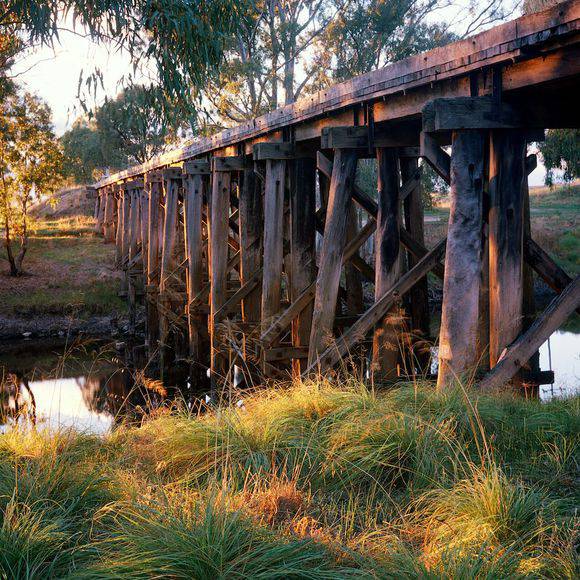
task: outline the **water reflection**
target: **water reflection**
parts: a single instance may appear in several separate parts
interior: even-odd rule
[[[566,331],[556,331],[540,349],[540,367],[545,370],[554,370],[554,384],[540,386],[540,394],[542,400],[548,400],[554,397],[568,397],[580,393],[580,334]]]
[[[51,354],[44,353],[40,357],[38,344],[32,342],[13,345],[0,358],[0,433],[15,424],[26,426],[42,426],[50,428],[75,428],[82,431],[97,434],[105,433],[122,421],[139,421],[145,413],[163,404],[168,398],[168,392],[160,381],[150,376],[143,370],[135,370],[133,349],[128,347],[122,357],[113,346],[94,343],[79,343],[71,347],[64,345],[45,345]],[[175,398],[180,389],[174,386],[171,390],[171,397]],[[31,366],[31,360],[37,360],[39,366]]]
[[[23,342],[0,346],[0,434],[16,423],[32,427],[65,428],[73,427],[82,431],[97,434],[105,433],[122,421],[139,421],[146,413],[178,398],[186,400],[189,406],[202,405],[204,391],[190,385],[187,376],[187,367],[175,364],[166,385],[154,377],[140,354],[140,350],[129,345],[122,349],[117,345],[89,342],[77,343],[71,345]],[[555,371],[554,385],[544,385],[539,389],[542,400],[570,396],[580,393],[580,334],[568,331],[558,331],[540,349],[541,369]]]

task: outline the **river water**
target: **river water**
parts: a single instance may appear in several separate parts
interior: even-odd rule
[[[147,375],[147,371],[133,371],[127,355],[132,351],[127,345],[89,341],[70,344],[24,341],[0,346],[0,433],[16,422],[34,424],[38,427],[63,428],[73,427],[88,433],[101,434],[108,432],[119,422],[125,420],[137,421],[150,411],[177,399],[190,406],[203,400],[203,392],[197,392],[189,383],[186,375],[171,377],[167,386]],[[543,385],[540,390],[541,400],[549,400],[554,397],[568,397],[580,393],[580,332],[573,330],[557,331],[540,349],[541,369],[555,371],[554,385]]]

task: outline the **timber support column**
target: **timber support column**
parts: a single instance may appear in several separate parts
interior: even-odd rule
[[[113,190],[113,186],[108,186],[105,190],[105,207],[103,228],[104,234],[104,239],[105,243],[111,243],[115,241],[115,226],[114,222],[115,208],[115,198]]]
[[[504,349],[517,338],[523,327],[523,191],[527,176],[525,168],[526,136],[522,130],[492,130],[490,140],[490,173],[489,177],[490,199],[489,224],[489,292],[490,314],[490,364],[492,368],[496,365]]]
[[[116,247],[115,264],[119,269],[122,265],[123,259],[123,214],[124,192],[124,187],[115,184],[114,188],[114,192],[116,199],[116,240],[115,238]]]
[[[227,299],[228,249],[231,177],[229,171],[217,171],[215,157],[212,161],[212,179],[211,202],[209,230],[210,276],[210,318],[209,322],[210,338],[210,365],[212,398],[215,404],[219,387],[225,379],[226,369],[224,357],[217,332],[218,321],[216,315]]]
[[[170,167],[163,170],[163,180],[165,191],[165,208],[163,234],[159,292],[160,326],[160,364],[162,376],[165,374],[169,360],[170,334],[173,320],[172,313],[172,298],[171,293],[172,277],[176,267],[176,240],[177,236],[179,183],[182,170]]]
[[[262,330],[266,330],[273,318],[280,312],[282,274],[283,270],[284,212],[284,205],[286,174],[286,161],[278,159],[266,159],[266,167],[264,201],[264,251],[261,316]]]
[[[375,239],[375,302],[381,299],[399,279],[402,269],[402,258],[400,248],[400,226],[401,222],[400,207],[398,157],[396,148],[377,148],[378,196],[378,209]],[[398,334],[401,330],[401,318],[399,310],[395,306],[376,327],[373,340],[373,376],[382,381],[395,379],[399,374],[399,366],[401,351]]]
[[[408,303],[411,335],[415,345],[411,363],[417,365],[420,373],[429,372],[430,352],[427,342],[430,336],[430,316],[428,296],[428,279],[424,276],[409,293]],[[425,246],[424,225],[424,214],[420,174],[416,185],[404,200],[404,214],[405,228],[414,240]],[[417,157],[410,157],[400,156],[399,160],[403,186],[411,181],[419,169]],[[408,270],[412,269],[420,261],[409,251],[407,257]]]
[[[183,172],[185,177],[184,204],[185,255],[187,262],[187,308],[189,352],[195,366],[194,373],[198,380],[202,379],[203,367],[207,367],[207,363],[202,355],[202,343],[207,334],[204,330],[207,326],[207,317],[198,313],[192,303],[195,296],[202,290],[204,278],[202,222],[204,198],[206,194],[207,183],[210,172],[209,161],[192,161],[184,164]]]
[[[263,243],[263,225],[264,221],[262,181],[257,177],[253,162],[248,164],[244,168],[239,200],[239,232],[241,256],[241,267],[240,274],[242,286],[248,284],[253,277],[258,275],[262,267]],[[244,356],[247,364],[252,357],[248,356],[250,350],[255,350],[254,361],[258,358],[258,348],[251,349],[251,336],[255,334],[260,335],[261,302],[261,275],[256,282],[254,289],[247,294],[242,300],[242,320],[247,326],[244,341]]]
[[[290,279],[290,299],[291,303],[295,302],[305,289],[309,287],[316,278],[316,252],[315,248],[316,224],[316,164],[314,159],[308,158],[298,158],[290,163],[290,208],[291,222],[290,243],[291,255],[290,262],[291,266]],[[311,329],[313,306],[311,301],[292,322],[292,346],[299,349],[308,346]],[[306,359],[292,359],[293,376],[298,379],[306,366]]]
[[[149,358],[153,357],[157,351],[159,335],[159,316],[157,307],[160,267],[160,238],[159,233],[162,220],[161,194],[162,184],[162,177],[160,171],[152,171],[145,174],[145,186],[149,193],[148,200],[148,209],[147,236],[148,242],[145,262],[146,282],[145,292],[146,302],[146,336]]]
[[[315,298],[309,346],[308,365],[310,367],[315,364],[320,353],[324,352],[334,338],[333,329],[341,272],[342,259],[346,237],[347,219],[351,202],[351,196],[356,174],[357,158],[357,151],[350,149],[336,149],[334,159],[325,224],[325,229],[316,284]]]
[[[450,175],[451,187],[451,202],[446,253],[441,326],[440,334],[438,388],[448,387],[467,377],[471,378],[477,364],[477,345],[482,254],[481,239],[482,207],[482,196],[484,180],[484,151],[485,133],[479,130],[460,130],[453,132]]]

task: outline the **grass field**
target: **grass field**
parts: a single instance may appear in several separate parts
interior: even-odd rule
[[[530,201],[532,236],[542,247],[552,255],[559,264],[569,275],[574,276],[580,274],[580,184],[575,184],[568,186],[557,186],[552,189],[545,187],[530,187]],[[449,214],[449,198],[443,198],[434,208],[425,213],[427,217],[425,231],[427,240],[431,246],[446,234],[447,223]]]
[[[29,249],[24,262],[24,268],[27,274],[18,278],[9,277],[7,265],[0,273],[0,315],[11,316],[72,315],[79,318],[125,311],[125,302],[116,296],[119,288],[120,273],[114,270],[114,244],[104,244],[102,239],[93,233],[93,219],[86,216],[73,216],[55,219],[43,218],[36,223],[30,239]]]
[[[416,384],[378,394],[348,380],[338,389],[324,383],[299,384],[244,398],[244,407],[227,408],[196,418],[184,412],[159,412],[140,427],[122,427],[103,439],[72,432],[10,432],[0,438],[0,578],[308,578],[312,579],[337,578],[577,578],[580,572],[577,549],[578,535],[580,398],[543,404],[507,396],[480,396],[459,390],[440,394]]]

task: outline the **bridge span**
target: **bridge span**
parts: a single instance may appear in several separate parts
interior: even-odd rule
[[[538,347],[580,306],[580,279],[571,279],[531,237],[527,175],[537,166],[535,156],[527,154],[527,143],[542,140],[546,128],[580,128],[580,0],[571,0],[539,13],[518,18],[467,39],[414,56],[340,84],[255,119],[116,174],[96,183],[95,219],[106,243],[116,243],[118,266],[124,270],[132,320],[139,300],[145,304],[147,342],[151,356],[159,355],[162,368],[176,358],[188,358],[201,381],[208,367],[216,390],[236,365],[252,376],[279,378],[363,366],[380,383],[429,374],[430,342],[439,343],[437,385],[447,388],[457,380],[477,380],[481,388],[492,389],[509,383],[520,389],[550,381],[550,373],[539,369]],[[425,243],[420,174],[426,162],[450,185],[450,215],[447,236],[428,249]],[[429,283],[437,277],[443,282],[443,297],[438,337],[430,325]],[[356,175],[362,159],[376,159],[376,198],[358,186]],[[537,316],[533,291],[534,276],[539,276],[558,293],[546,310]],[[368,259],[360,250],[372,236],[374,252]],[[365,213],[362,226],[355,207]]]

